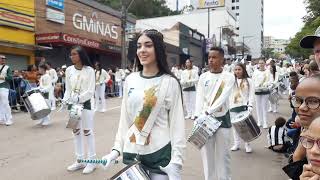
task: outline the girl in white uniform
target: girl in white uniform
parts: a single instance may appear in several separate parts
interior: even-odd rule
[[[69,104],[67,109],[70,109],[73,104],[83,104],[83,109],[81,118],[77,128],[73,130],[74,138],[75,149],[75,153],[76,159],[81,159],[85,158],[84,151],[84,147],[83,140],[87,141],[87,159],[94,159],[96,155],[95,149],[94,128],[94,109],[93,111],[94,103],[95,79],[95,74],[94,70],[91,66],[91,63],[88,56],[85,51],[81,46],[74,46],[71,51],[71,59],[74,66],[69,66],[66,70],[66,80],[65,85],[66,91],[63,100]],[[95,168],[95,164],[88,164],[80,163],[76,162],[67,167],[68,171],[75,171],[84,168],[83,173],[86,174],[93,172]]]
[[[273,87],[274,91],[278,91],[278,85],[279,85],[278,81],[279,77],[279,73],[277,72],[276,67],[277,66],[274,65],[270,66],[270,86]],[[272,112],[276,113],[277,111],[278,102],[272,103],[270,100],[269,103],[269,108],[268,112]],[[271,93],[270,95],[272,95]]]
[[[102,68],[100,63],[96,63],[95,66],[95,88],[96,86],[95,93],[95,99],[96,105],[95,110],[99,112],[105,112],[106,110],[105,100],[105,96],[106,82],[109,81],[110,77],[110,75],[103,69]]]
[[[51,63],[47,62],[45,62],[45,64],[47,67],[47,73],[51,78],[51,80],[53,88],[50,89],[49,94],[49,101],[51,106],[51,110],[55,110],[56,108],[56,99],[54,93],[54,89],[56,82],[57,84],[58,78],[57,73],[55,69],[53,67],[52,69]]]
[[[192,118],[190,119],[194,120],[195,104],[196,96],[196,86],[199,78],[198,71],[198,70],[193,68],[192,63],[192,61],[188,59],[186,62],[186,69],[182,72],[181,77],[181,84],[183,88],[183,91],[184,101],[186,105],[187,115],[185,118],[187,119]]]
[[[237,64],[234,69],[234,72],[236,80],[234,86],[233,91],[230,97],[230,114],[232,120],[237,114],[241,112],[246,111],[252,112],[253,105],[254,101],[254,85],[247,72],[244,64]],[[235,151],[239,150],[240,142],[240,138],[238,134],[234,128],[233,129],[234,140],[234,144],[230,151]],[[248,142],[245,142],[245,149],[247,153],[248,153],[252,152],[252,148]]]
[[[269,71],[265,69],[265,61],[263,60],[259,60],[259,69],[256,70],[253,74],[252,80],[253,80],[255,88],[256,106],[258,121],[258,126],[262,127],[261,126],[263,122],[263,128],[267,129],[268,128],[267,119],[267,108],[268,98],[270,93],[269,89],[270,83],[270,75]]]
[[[149,173],[151,180],[181,180],[181,170],[183,162],[183,155],[186,144],[185,137],[185,122],[183,114],[183,107],[181,94],[181,89],[178,81],[170,71],[167,63],[163,38],[162,34],[155,30],[146,30],[138,37],[137,46],[137,61],[136,65],[139,72],[132,73],[126,79],[124,85],[124,95],[122,103],[119,126],[114,145],[110,153],[102,158],[107,160],[106,167],[109,167],[112,161],[122,155],[124,164],[129,164],[135,161],[135,158],[141,162],[143,166]]]
[[[51,106],[51,102],[49,98],[50,96],[50,92],[52,91],[53,87],[52,79],[49,74],[47,66],[44,64],[40,64],[38,68],[41,75],[39,82],[39,88],[45,99],[49,105],[50,106]],[[49,115],[41,119],[40,120],[38,124],[39,125],[46,126],[50,124],[50,117]]]

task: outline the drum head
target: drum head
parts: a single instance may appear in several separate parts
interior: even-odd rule
[[[241,112],[235,116],[232,120],[233,123],[240,122],[246,119],[250,116],[250,112],[248,111],[245,111]]]

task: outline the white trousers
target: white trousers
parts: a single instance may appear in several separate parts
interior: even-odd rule
[[[119,88],[117,89],[119,94],[119,97],[122,97],[123,95],[123,86],[122,88],[123,84],[122,86],[123,81],[118,81],[117,83],[116,81],[116,86]]]
[[[154,173],[150,173],[150,175],[149,175],[151,180],[169,180],[169,177],[166,175],[158,174]]]
[[[217,131],[208,141],[202,148],[201,151],[202,161],[203,163],[205,180],[231,180],[231,157],[229,147],[230,149],[231,135],[231,128],[219,128]]]
[[[183,91],[184,100],[186,108],[187,114],[187,116],[193,117],[194,116],[195,108],[196,95],[196,91]]]
[[[49,123],[50,121],[50,114],[45,117],[41,119],[40,120],[41,123]],[[46,99],[44,100],[48,103],[46,104],[49,104],[49,107],[51,107],[50,102],[52,102],[48,99]]]
[[[274,103],[275,104],[271,103],[268,99],[269,103],[269,110],[274,111],[274,112],[277,111],[278,106],[278,102]]]
[[[232,127],[233,134],[234,144],[235,145],[239,146],[241,143],[242,142],[248,143],[244,141],[243,141],[238,134],[234,127]],[[230,116],[232,120],[238,113],[236,112],[230,112]]]
[[[52,87],[49,91],[49,97],[50,103],[49,103],[51,106],[51,110],[55,110],[56,108],[56,99],[54,95],[54,87]]]
[[[78,125],[78,132],[74,133],[74,137],[75,153],[77,159],[81,159],[85,158],[84,151],[84,141],[88,141],[86,142],[87,148],[87,158],[90,159],[94,159],[96,155],[95,146],[94,127],[94,111],[92,110],[87,110],[83,109],[82,116],[80,121]]]
[[[9,103],[9,89],[4,88],[0,88],[0,122],[7,123],[5,122],[11,121],[12,117],[11,110]]]
[[[95,95],[96,110],[102,112],[106,110],[105,103],[105,88],[106,88],[105,84],[101,84],[103,85],[98,85],[96,86]]]
[[[267,124],[267,107],[269,94],[265,95],[255,95],[256,97],[256,109],[258,120],[258,124],[262,125],[261,124],[261,123],[266,124]]]

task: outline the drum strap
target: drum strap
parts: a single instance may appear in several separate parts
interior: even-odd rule
[[[146,145],[148,141],[147,142],[150,133],[153,127],[156,120],[158,114],[159,114],[162,104],[164,103],[165,97],[169,88],[170,83],[169,82],[171,78],[168,78],[170,77],[166,75],[165,74],[160,83],[159,90],[159,91],[156,104],[152,110],[148,118],[141,131],[139,131],[137,127],[134,124],[131,126],[129,131],[133,132],[135,137],[135,143],[139,145]]]
[[[4,69],[6,65],[3,65],[1,69],[0,70],[0,74],[1,74],[3,69]]]

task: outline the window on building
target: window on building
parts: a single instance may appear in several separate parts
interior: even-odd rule
[[[235,10],[235,6],[232,6],[232,10]]]
[[[236,13],[236,16],[239,16],[239,13]]]
[[[232,3],[235,3],[235,0],[232,0]]]
[[[239,8],[239,6],[236,6],[237,11]]]
[[[236,0],[236,2],[239,2],[239,0]]]

